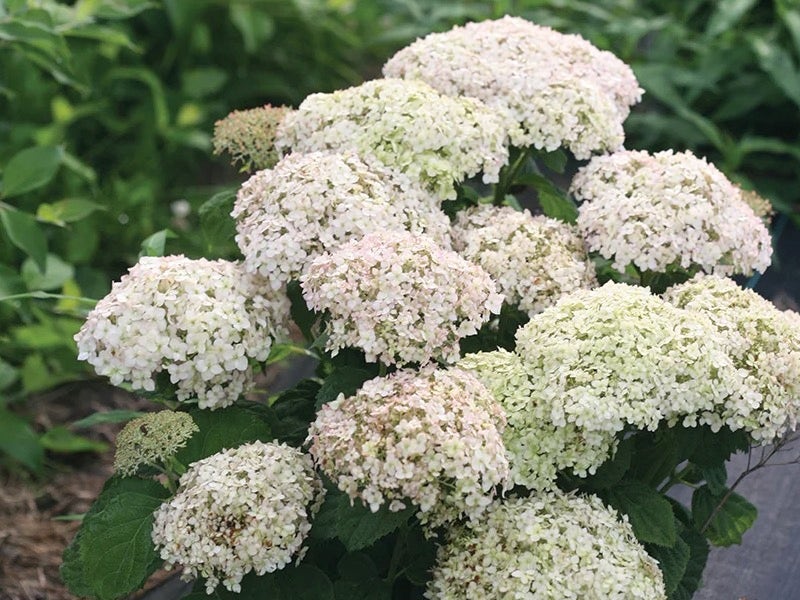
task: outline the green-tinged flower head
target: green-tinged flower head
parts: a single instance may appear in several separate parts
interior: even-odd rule
[[[188,413],[166,410],[149,414],[129,421],[118,435],[114,464],[114,471],[123,476],[130,476],[136,473],[140,466],[158,464],[175,455],[178,450],[186,445],[189,439],[199,429]]]
[[[252,109],[232,112],[225,118],[216,122],[213,139],[215,155],[225,153],[230,155],[232,164],[240,164],[243,171],[251,172],[272,167],[280,158],[274,144],[277,128],[290,109],[284,106],[276,107],[266,105]]]
[[[749,432],[754,439],[768,443],[788,430],[795,428],[800,410],[800,317],[794,311],[780,311],[768,301],[751,290],[742,289],[732,280],[720,277],[699,275],[687,282],[666,290],[664,297],[677,306],[707,317],[716,327],[716,336],[722,340],[737,369],[744,377],[739,393],[726,399],[723,404],[707,407],[700,418],[717,427],[723,424],[734,430],[743,429]]]
[[[775,211],[770,201],[763,197],[753,190],[746,190],[740,187],[741,198],[753,211],[756,215],[766,222],[768,223],[775,213]]]
[[[431,600],[514,600],[522,598],[600,600],[660,600],[666,598],[663,578],[657,563],[638,542],[625,516],[620,519],[614,511],[605,507],[599,498],[591,495],[582,497],[551,492],[494,503],[480,522],[454,529],[448,542],[440,547],[425,597]]]
[[[608,283],[594,290],[580,290],[564,297],[554,306],[533,317],[530,322],[518,331],[516,352],[521,356],[530,375],[532,395],[552,404],[552,419],[557,426],[571,423],[584,430],[618,432],[628,425],[641,429],[655,430],[662,420],[693,425],[692,419],[699,409],[722,403],[740,388],[741,379],[710,321],[702,314],[678,309],[643,288],[622,284]]]
[[[513,483],[535,490],[554,489],[557,471],[570,468],[579,477],[593,472],[611,456],[616,446],[616,439],[613,433],[579,427],[572,423],[557,425],[552,421],[553,410],[559,408],[560,396],[550,397],[536,394],[534,385],[522,359],[516,354],[503,350],[493,352],[470,354],[457,363],[458,368],[472,372],[493,394],[507,415],[507,425],[503,433],[503,440],[509,461]]]

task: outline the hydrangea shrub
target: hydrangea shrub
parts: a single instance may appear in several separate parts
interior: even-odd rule
[[[125,385],[168,408],[131,421],[119,435],[115,471],[64,554],[63,578],[76,595],[112,600],[133,593],[159,566],[174,567],[195,587],[189,598],[380,599],[687,599],[695,592],[711,545],[736,544],[755,518],[755,508],[726,484],[725,461],[735,452],[778,441],[795,428],[800,410],[800,315],[780,310],[727,277],[764,271],[770,263],[769,211],[755,191],[743,191],[707,161],[687,153],[625,151],[622,124],[643,93],[628,65],[577,37],[508,16],[431,35],[400,51],[384,66],[384,77],[349,89],[309,96],[299,107],[236,112],[217,126],[217,149],[254,172],[238,192],[232,214],[241,258],[229,261],[163,257],[142,258],[88,316],[76,338],[81,357],[116,385]],[[314,362],[315,374],[272,396],[254,388],[263,369],[297,353]],[[666,498],[680,484],[694,488],[690,506]]]

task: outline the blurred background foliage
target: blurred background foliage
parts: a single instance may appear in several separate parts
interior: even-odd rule
[[[766,196],[782,214],[778,223],[800,222],[800,4],[797,0],[610,0],[600,3],[565,0],[478,0],[455,2],[432,0],[97,0],[0,0],[0,452],[33,471],[41,471],[47,450],[62,452],[94,450],[90,442],[68,429],[34,431],[24,399],[89,375],[76,360],[72,338],[88,308],[141,254],[184,253],[192,256],[235,257],[228,211],[241,175],[210,155],[212,124],[232,110],[268,104],[296,105],[309,93],[345,87],[379,75],[384,59],[416,37],[463,22],[513,14],[583,36],[631,64],[647,94],[626,123],[628,148],[692,150],[709,158],[734,179]]]

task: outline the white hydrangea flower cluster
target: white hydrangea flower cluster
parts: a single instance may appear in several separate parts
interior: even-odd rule
[[[476,99],[445,97],[423,82],[394,79],[378,79],[361,85],[327,94],[312,94],[303,101],[297,111],[286,116],[279,127],[276,146],[283,151],[302,152],[351,149],[363,157],[374,157],[381,163],[399,170],[415,181],[420,181],[440,199],[456,199],[454,184],[482,172],[484,183],[498,182],[500,168],[509,160],[502,117]]]
[[[175,455],[179,449],[185,446],[194,433],[200,431],[189,413],[165,410],[147,414],[129,421],[117,436],[114,463],[114,471],[123,476],[135,475],[140,466],[158,464]]]
[[[597,284],[593,263],[589,260],[584,243],[574,226],[543,216],[532,216],[529,211],[520,212],[510,207],[499,207],[481,205],[459,212],[452,230],[453,246],[462,256],[486,270],[498,284],[505,301],[532,315],[555,303],[561,296],[577,289],[594,288]]]
[[[277,290],[293,279],[297,279],[311,260],[351,239],[357,239],[370,232],[389,230],[406,230],[431,236],[442,246],[449,246],[449,219],[438,207],[438,201],[406,176],[381,165],[368,165],[352,152],[333,154],[316,153],[287,155],[271,170],[262,170],[251,177],[240,189],[232,214],[237,223],[237,242],[245,258],[244,263],[248,271],[265,276]]]
[[[311,457],[284,444],[255,442],[224,451],[192,464],[181,478],[177,494],[156,511],[152,539],[169,568],[176,564],[183,566],[183,580],[204,577],[207,593],[211,594],[219,583],[229,590],[239,593],[241,577],[254,570],[258,575],[284,568],[301,549],[302,544],[311,528],[310,521],[319,509],[324,498],[324,487],[314,471]]]
[[[754,440],[769,443],[787,431],[795,429],[800,411],[800,317],[792,311],[783,312],[751,290],[743,290],[732,280],[720,277],[699,275],[690,281],[670,288],[664,295],[665,299],[684,309],[701,313],[712,321],[739,371],[744,377],[739,393],[727,398],[723,404],[708,406],[701,414],[700,421],[718,427],[723,424],[734,430],[743,429],[749,432]]]
[[[507,424],[502,436],[510,466],[510,477],[513,483],[534,490],[555,489],[557,471],[568,469],[581,478],[591,473],[611,457],[616,448],[616,439],[613,433],[582,428],[570,422],[560,425],[554,424],[552,415],[559,398],[544,398],[536,394],[535,386],[522,358],[511,352],[500,350],[494,352],[470,354],[457,363],[457,367],[472,372],[494,395],[507,415]]]
[[[473,334],[494,314],[499,313],[503,299],[489,275],[479,267],[467,261],[454,252],[440,247],[430,238],[409,232],[373,233],[345,244],[313,261],[301,279],[304,298],[311,309],[329,314],[326,348],[335,354],[343,347],[357,347],[364,351],[369,362],[379,360],[385,364],[427,363],[436,360],[452,363],[459,359],[459,339]]]
[[[676,422],[704,407],[721,404],[741,386],[741,379],[721,343],[713,324],[702,314],[676,308],[644,288],[609,282],[602,287],[589,291],[579,290],[563,298],[554,306],[533,317],[530,322],[518,330],[516,351],[522,358],[529,373],[533,396],[553,406],[550,418],[558,427],[570,423],[583,430],[617,433],[627,424],[640,429],[655,430],[661,420]],[[692,425],[691,417],[686,417],[686,425]]]
[[[770,265],[772,251],[770,235],[764,224],[742,198],[741,190],[712,165],[688,152],[663,151],[652,155],[643,151],[623,151],[593,159],[576,174],[571,186],[571,192],[584,201],[579,209],[578,226],[590,249],[613,261],[614,268],[621,271],[631,263],[643,270],[662,272],[673,266],[685,268],[698,267],[706,272],[724,275],[737,273],[750,274],[754,270],[762,272]]]
[[[355,395],[347,398],[342,395],[322,407],[309,431],[310,451],[319,467],[352,499],[359,499],[374,512],[387,502],[391,511],[403,510],[406,501],[417,507],[420,521],[434,527],[467,515],[471,520],[480,516],[493,499],[496,487],[507,483],[508,469],[501,434],[505,421],[503,411],[489,392],[473,375],[458,369],[442,370],[426,369],[420,372],[403,370],[367,381]]]
[[[507,16],[501,19],[457,26],[448,32],[431,34],[399,51],[384,66],[384,75],[424,81],[444,94],[479,99],[503,115],[511,142],[518,147],[532,146],[552,151],[562,145],[570,148],[578,159],[588,158],[593,152],[617,150],[625,140],[622,125],[632,105],[640,101],[643,92],[630,68],[611,53],[600,50],[579,36],[563,34],[519,18]]]
[[[432,579],[424,596],[430,600],[514,600],[526,598],[585,600],[653,600],[666,599],[663,577],[656,561],[650,557],[635,537],[626,517],[620,517],[594,496],[576,496],[555,492],[537,494],[529,498],[513,498],[493,504],[482,521],[454,531],[449,542],[439,548]]]
[[[249,360],[264,361],[269,354],[273,339],[284,335],[289,308],[285,295],[273,294],[266,282],[247,274],[240,264],[221,260],[189,259],[182,256],[143,257],[92,310],[75,339],[78,345],[79,359],[88,361],[99,375],[108,376],[113,386],[128,382],[135,389],[149,391],[155,390],[155,377],[165,370],[175,387],[178,400],[196,398],[201,408],[217,408],[231,404],[252,385],[253,374]]]

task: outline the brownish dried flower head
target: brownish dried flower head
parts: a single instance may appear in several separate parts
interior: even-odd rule
[[[279,159],[279,155],[274,145],[275,133],[278,126],[285,116],[291,109],[284,106],[277,107],[266,105],[262,107],[232,112],[225,118],[216,122],[213,141],[215,154],[227,153],[231,156],[233,165],[241,164],[241,170],[250,172],[273,167]]]

